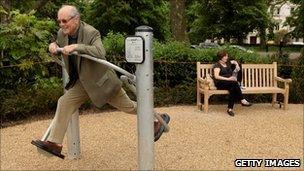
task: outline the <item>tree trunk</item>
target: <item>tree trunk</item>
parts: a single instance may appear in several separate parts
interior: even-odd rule
[[[237,39],[237,44],[242,45],[243,45],[243,36],[238,36]]]
[[[9,23],[8,22],[9,18],[9,15],[8,15],[11,9],[11,4],[12,6],[11,0],[1,0],[1,5],[3,8],[7,13],[8,14],[2,13],[0,14],[1,20],[1,24]]]
[[[189,42],[189,39],[187,33],[186,27],[185,8],[185,4],[186,0],[170,0],[170,13],[171,29],[174,40],[176,40],[182,42]]]
[[[3,8],[7,11],[11,9],[11,4],[12,6],[11,1],[12,0],[1,0],[1,4]]]
[[[224,45],[226,43],[230,43],[230,39],[231,39],[229,35],[225,35],[223,36],[224,40]]]
[[[260,47],[262,50],[265,46],[266,48],[266,32],[265,28],[261,28],[260,31]]]
[[[29,9],[32,10],[38,10],[47,4],[50,0],[40,0],[36,2],[33,8],[34,9]]]

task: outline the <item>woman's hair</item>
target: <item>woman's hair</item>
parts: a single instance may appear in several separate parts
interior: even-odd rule
[[[220,50],[217,54],[217,59],[220,60],[225,56],[228,54],[226,50]]]

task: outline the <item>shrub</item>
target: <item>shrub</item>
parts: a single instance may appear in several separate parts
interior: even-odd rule
[[[53,81],[46,84],[51,84],[51,87],[42,87],[36,86],[36,90],[32,84],[41,85],[41,80],[50,76],[49,70],[49,66],[45,64],[51,61],[51,59],[47,52],[48,44],[56,27],[54,21],[47,19],[40,20],[35,17],[35,12],[33,11],[23,14],[21,14],[18,10],[14,11],[11,11],[9,15],[10,19],[7,23],[0,24],[0,48],[2,52],[2,57],[0,60],[0,66],[5,66],[0,69],[0,83],[0,93],[1,97],[0,110],[2,120],[23,118],[38,111],[42,111],[49,107],[54,106],[53,99],[58,96],[57,90],[58,86],[58,81],[51,78]],[[54,85],[50,83],[55,81]]]
[[[56,103],[58,99],[63,93],[62,82],[60,78],[54,77],[49,78],[37,78],[37,81],[32,85],[26,85],[22,84],[17,87],[13,90],[3,91],[3,88],[0,92],[2,102],[0,106],[1,119],[2,121],[9,120],[16,120],[24,118],[37,113],[43,113],[47,110],[53,109],[56,107]]]
[[[126,35],[118,33],[114,34],[113,32],[109,32],[106,37],[104,37],[102,41],[106,51],[107,55],[107,59],[111,61],[119,61],[123,60],[124,54],[125,53],[124,48],[124,42]]]
[[[292,66],[292,64],[289,58],[289,54],[288,53],[276,52],[278,53],[275,53],[271,56],[271,60],[274,61],[276,61],[278,64],[278,76],[282,77],[283,78],[291,78]]]
[[[55,22],[47,19],[42,20],[38,20],[34,15],[35,11],[32,11],[27,14],[21,14],[18,10],[10,12],[11,21],[7,24],[2,24],[0,27],[0,47],[4,54],[4,61],[8,61],[12,65],[21,64],[20,68],[24,70],[30,69],[34,64],[36,62],[46,61],[50,61],[51,59],[47,52],[48,43],[54,31],[55,27]]]
[[[224,46],[224,47],[227,51],[229,55],[229,58],[234,59],[241,62],[242,63],[269,63],[271,62],[269,58],[262,57],[258,54],[255,52],[250,53],[245,51],[234,48],[228,46]]]
[[[42,20],[38,20],[34,15],[34,11],[32,11],[27,14],[22,14],[17,11],[12,11],[10,14],[10,23],[0,25],[0,48],[2,52],[2,57],[4,57],[0,59],[0,65],[3,65],[7,68],[2,68],[0,71],[1,81],[0,79],[1,88],[7,89],[11,89],[17,87],[20,83],[27,84],[31,84],[35,79],[35,75],[43,76],[47,75],[48,70],[44,63],[50,61],[51,59],[47,52],[48,43],[50,39],[55,28],[55,24],[53,21],[46,19]]]
[[[304,93],[303,89],[304,85],[304,76],[303,78],[304,72],[304,48],[302,48],[301,53],[300,59],[299,57],[296,67],[293,70],[291,74],[292,80],[290,92],[290,100],[295,102],[299,102],[303,103],[304,101]]]

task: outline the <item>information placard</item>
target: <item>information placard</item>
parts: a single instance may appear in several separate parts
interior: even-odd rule
[[[125,40],[125,53],[126,61],[130,63],[142,63],[144,60],[144,41],[142,37],[140,36],[128,36]]]

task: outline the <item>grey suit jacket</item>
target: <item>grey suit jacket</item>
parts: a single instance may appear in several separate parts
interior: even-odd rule
[[[106,103],[110,98],[117,94],[121,87],[121,82],[114,71],[104,65],[88,59],[78,56],[77,59],[78,68],[79,76],[79,80],[88,94],[93,103],[98,107],[100,107]],[[78,33],[78,37],[77,42],[78,46],[75,50],[80,54],[86,54],[98,58],[105,60],[106,53],[102,43],[99,31],[93,27],[81,21]],[[63,34],[62,30],[60,29],[57,36],[57,43],[59,47],[63,47],[68,45],[68,36]],[[67,72],[70,76],[71,74],[69,63],[69,57],[63,57]]]

